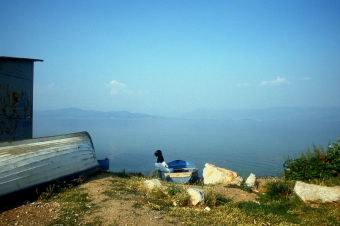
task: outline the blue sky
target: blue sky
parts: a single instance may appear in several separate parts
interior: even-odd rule
[[[197,109],[233,109],[264,108],[284,106],[293,107],[340,107],[340,1],[289,0],[253,1],[158,1],[104,1],[36,1],[1,0],[0,5],[1,36],[0,45],[0,55],[44,59],[44,63],[35,62],[34,93],[34,110],[46,110],[73,107],[92,110],[109,111],[123,110],[151,114],[163,114],[167,112],[185,112]]]

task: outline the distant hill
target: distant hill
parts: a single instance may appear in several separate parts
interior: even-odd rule
[[[84,110],[76,108],[66,108],[64,109],[53,110],[35,111],[34,113],[34,117],[44,117],[65,118],[105,118],[126,119],[144,119],[159,118],[156,116],[138,113],[133,113],[126,111],[112,111],[106,112],[91,110]]]
[[[175,118],[184,119],[198,119],[221,120],[294,120],[340,120],[340,107],[328,108],[315,107],[311,108],[275,107],[277,108],[255,109],[226,109],[222,110],[204,109],[200,109],[176,116]],[[66,109],[38,111],[34,111],[34,117],[72,118],[94,118],[129,119],[150,119],[163,118],[165,117],[138,113],[133,113],[126,111],[112,111],[106,112],[91,110],[84,110],[76,108],[66,108]]]
[[[221,110],[201,109],[184,114],[180,117],[195,119],[207,119],[230,120],[322,120],[340,120],[340,107],[326,108],[316,107],[308,108],[286,107],[274,107],[276,108],[256,109],[225,109]]]

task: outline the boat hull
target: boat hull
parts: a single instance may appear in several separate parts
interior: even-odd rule
[[[195,164],[188,162],[184,160],[175,160],[166,164],[169,166],[167,167],[175,169],[173,173],[164,173],[165,179],[170,182],[178,183],[182,184],[195,182],[198,178],[198,170]]]
[[[91,138],[87,132],[82,132],[70,134],[37,138],[18,141],[0,142],[0,196],[8,194],[46,183],[61,179],[70,179],[84,174],[88,175],[97,171],[99,167]]]

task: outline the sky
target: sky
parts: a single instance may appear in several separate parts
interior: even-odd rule
[[[340,107],[340,1],[291,0],[245,1],[158,0],[153,1],[107,0],[96,1],[92,0],[56,1],[34,0],[29,1],[9,0],[1,0],[0,5],[0,56],[8,56],[41,59],[45,61],[35,63],[34,76],[34,110],[48,110],[75,107],[86,110],[113,111],[126,111],[150,114],[182,113],[200,109],[252,109],[278,107]]]

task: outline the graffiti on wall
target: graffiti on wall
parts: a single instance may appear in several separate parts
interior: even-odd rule
[[[8,85],[0,85],[0,96],[1,102],[0,115],[0,135],[5,138],[10,140],[15,139],[21,139],[31,135],[32,122],[31,113],[32,105],[30,95],[27,95],[27,92],[23,90],[18,90],[11,86],[7,84]]]

